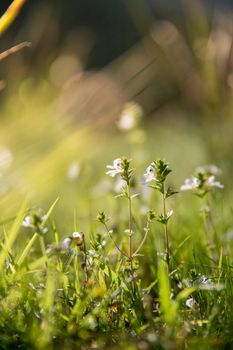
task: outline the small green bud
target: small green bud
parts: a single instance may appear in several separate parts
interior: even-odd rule
[[[103,212],[99,212],[97,216],[97,219],[100,223],[105,224],[106,222],[106,216],[104,212],[102,211]]]
[[[152,221],[156,216],[155,211],[153,210],[148,210],[147,215],[147,217],[148,221]]]

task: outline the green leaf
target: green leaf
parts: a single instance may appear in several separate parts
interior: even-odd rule
[[[131,194],[131,199],[133,199],[141,195],[139,194],[141,193],[137,193],[132,195]]]
[[[25,200],[22,205],[15,220],[14,221],[12,226],[8,234],[7,247],[8,251],[11,252],[11,249],[14,244],[15,241],[19,232],[20,227],[24,218],[27,205],[27,200]],[[0,272],[3,267],[7,256],[7,250],[2,250],[0,256]]]
[[[23,262],[29,253],[32,246],[38,237],[39,236],[38,233],[34,233],[34,234],[24,249],[21,255],[18,259],[17,261],[17,265],[20,266]]]
[[[178,303],[172,300],[171,297],[171,290],[170,286],[168,270],[166,262],[164,260],[160,260],[159,265],[158,272],[159,294],[159,298],[162,314],[163,317],[165,322],[170,326],[174,325],[176,322],[177,311],[178,307]]]
[[[165,194],[165,198],[168,198],[180,192],[174,191],[173,191],[171,187],[168,187],[168,188]]]
[[[179,293],[176,297],[176,301],[178,301],[178,302],[184,299],[186,299],[194,292],[198,289],[198,286],[193,286],[189,288],[186,288]]]
[[[45,215],[45,219],[43,221],[41,226],[43,227],[45,223],[46,223],[50,216],[56,205],[59,200],[59,197],[58,197],[51,206]]]

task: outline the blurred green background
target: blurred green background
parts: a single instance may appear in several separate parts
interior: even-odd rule
[[[28,1],[12,27],[2,36],[0,47],[2,51],[22,41],[30,41],[33,47],[24,49],[0,62],[0,210],[2,222],[14,215],[25,196],[29,195],[31,207],[47,208],[56,198],[60,197],[56,212],[57,219],[64,232],[73,228],[73,211],[77,211],[78,224],[86,231],[91,229],[91,219],[95,218],[97,211],[107,205],[107,194],[111,192],[112,183],[105,175],[105,166],[121,155],[132,158],[138,177],[142,177],[148,164],[157,156],[168,160],[174,172],[172,183],[178,188],[197,166],[210,163],[218,165],[223,171],[222,181],[225,185],[225,201],[231,205],[232,139],[233,48],[232,41],[232,7],[230,2],[212,2],[190,1],[176,2],[130,1],[119,2],[109,1],[96,2],[86,1],[65,3],[60,1]]]

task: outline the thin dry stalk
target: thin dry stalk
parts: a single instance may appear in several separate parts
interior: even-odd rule
[[[0,61],[4,60],[4,59],[13,54],[17,52],[26,47],[30,47],[31,45],[31,43],[29,42],[23,42],[21,43],[16,45],[5,51],[1,53],[0,54]]]

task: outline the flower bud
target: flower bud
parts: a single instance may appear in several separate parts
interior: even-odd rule
[[[73,232],[72,236],[73,242],[74,240],[77,246],[81,246],[83,243],[84,238],[84,234],[81,232]]]

